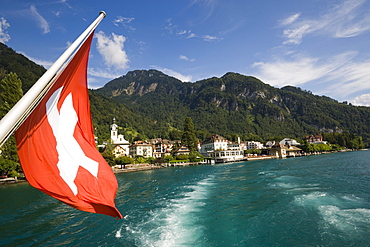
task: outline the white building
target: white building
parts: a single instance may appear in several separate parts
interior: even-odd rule
[[[274,141],[267,141],[265,145],[266,145],[267,148],[270,148],[274,146],[276,142]]]
[[[227,150],[228,148],[228,140],[225,138],[221,136],[217,135],[213,135],[201,143],[201,146],[200,153],[206,157],[209,157],[209,152],[212,152],[216,150]]]
[[[130,143],[126,140],[122,134],[118,134],[118,126],[115,122],[115,118],[113,119],[113,123],[111,126],[111,142],[114,147],[113,154],[116,156],[114,157],[124,156],[128,156],[129,154],[129,147]]]
[[[247,141],[246,144],[246,148],[247,150],[258,149],[263,149],[264,147],[262,143],[261,142],[251,141]]]
[[[279,142],[281,143],[280,144],[285,145],[296,146],[301,144],[296,141],[296,140],[289,138],[285,138]]]
[[[217,163],[225,163],[229,162],[240,161],[244,159],[244,151],[242,150],[215,150],[213,151],[208,153],[210,157],[214,158],[216,164]]]
[[[134,143],[129,146],[129,153],[133,158],[137,156],[141,156],[145,158],[153,157],[153,145],[147,142],[141,141],[135,141]]]
[[[151,140],[151,144],[152,144],[154,149],[153,152],[153,157],[156,158],[162,158],[166,156],[166,155],[170,155],[174,145],[175,141],[171,141],[166,139],[157,138]]]
[[[236,143],[231,143],[225,138],[221,136],[217,135],[213,135],[202,142],[201,146],[200,153],[206,157],[213,157],[216,163],[223,163],[228,162],[239,161],[244,159],[244,151],[242,150],[240,140]]]

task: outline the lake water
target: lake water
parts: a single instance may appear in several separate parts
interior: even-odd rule
[[[358,151],[297,158],[255,161],[235,163],[162,169],[134,173],[118,174],[119,190],[116,201],[117,207],[125,217],[120,221],[111,217],[78,211],[42,193],[25,183],[13,185],[0,186],[0,246],[7,246],[213,246],[370,246],[370,151]]]

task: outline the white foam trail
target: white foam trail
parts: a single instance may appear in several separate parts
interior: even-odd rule
[[[117,238],[121,238],[121,232],[122,228],[121,228],[116,232],[115,237]]]
[[[139,246],[158,246],[162,247],[173,246],[192,246],[197,245],[197,241],[203,236],[203,227],[199,220],[199,212],[202,210],[206,210],[204,201],[208,198],[210,190],[214,184],[212,181],[215,175],[212,175],[207,178],[200,181],[194,185],[184,187],[187,191],[182,194],[181,198],[174,199],[166,201],[166,205],[158,210],[154,210],[150,212],[150,217],[143,220],[143,222],[135,226],[126,226],[126,231],[133,235]]]
[[[348,235],[367,234],[369,230],[370,218],[370,209],[362,208],[363,199],[353,196],[347,196],[337,197],[328,193],[320,192],[312,192],[311,194],[296,196],[294,201],[297,205],[314,208],[319,212],[323,220],[322,227],[325,228],[333,227]]]
[[[128,221],[124,221],[124,223],[115,234],[116,238],[125,238],[132,240],[137,246],[158,246],[162,247],[173,246],[196,246],[203,235],[203,225],[199,219],[202,214],[201,210],[207,210],[205,207],[205,202],[208,198],[214,183],[214,175],[210,175],[209,177],[200,181],[193,185],[181,187],[180,189],[185,192],[179,194],[177,198],[173,199],[169,199],[163,198],[163,202],[157,204],[158,208],[152,210],[134,225]],[[124,216],[124,220],[127,220],[128,216]]]
[[[269,186],[275,188],[285,190],[285,192],[291,192],[304,191],[315,190],[319,189],[319,184],[300,184],[296,177],[292,176],[280,176],[273,179],[277,182],[270,183]]]
[[[213,176],[210,177],[199,182],[193,186],[189,186],[191,191],[185,193],[183,198],[172,200],[169,206],[161,212],[166,214],[166,218],[164,220],[164,224],[160,229],[161,232],[159,240],[153,246],[183,246],[194,245],[202,235],[202,226],[196,222],[198,221],[197,212],[201,211],[205,205],[204,200],[208,198],[210,188],[213,184],[212,182]]]
[[[338,207],[328,205],[330,206],[320,206],[319,211],[325,221],[332,226],[344,232],[353,234],[356,233],[363,233],[367,227],[370,223],[370,210],[362,208],[352,209],[341,209]]]

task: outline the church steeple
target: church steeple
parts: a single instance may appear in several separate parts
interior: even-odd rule
[[[118,138],[118,125],[114,122],[116,122],[115,116],[113,119],[113,124],[111,126],[111,140],[114,141]]]

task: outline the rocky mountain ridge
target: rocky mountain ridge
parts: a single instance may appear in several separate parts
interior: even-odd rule
[[[162,129],[169,126],[180,128],[183,120],[187,116],[191,116],[197,129],[212,133],[225,134],[236,133],[240,135],[257,135],[265,138],[276,135],[285,135],[294,137],[309,134],[315,134],[319,131],[336,132],[346,131],[361,134],[368,139],[370,130],[366,122],[370,122],[370,108],[354,106],[339,102],[326,96],[318,96],[298,88],[289,86],[278,89],[264,83],[257,78],[230,72],[219,78],[215,77],[191,83],[187,82],[182,82],[175,78],[166,75],[159,71],[153,70],[138,70],[129,72],[124,76],[112,80],[96,92],[105,96],[111,98],[124,105],[130,110],[157,123]]]

